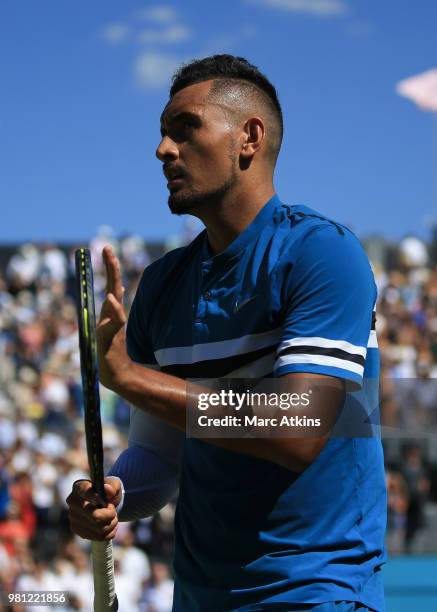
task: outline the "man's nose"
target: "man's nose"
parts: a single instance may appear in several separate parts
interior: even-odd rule
[[[164,161],[170,159],[176,159],[179,155],[177,146],[175,142],[170,138],[166,135],[162,137],[162,138],[156,150],[156,156],[160,161]]]

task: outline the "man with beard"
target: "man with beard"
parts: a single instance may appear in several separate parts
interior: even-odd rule
[[[89,482],[76,483],[69,498],[72,530],[88,539],[108,539],[114,536],[118,521],[146,515],[159,495],[157,480],[171,491],[180,466],[179,495],[175,522],[175,575],[174,612],[210,612],[272,610],[314,610],[318,612],[383,609],[381,569],[384,560],[385,496],[382,450],[378,439],[329,436],[335,417],[347,408],[347,397],[362,386],[364,376],[377,378],[378,354],[372,321],[377,292],[368,261],[356,237],[346,228],[304,206],[283,204],[274,191],[273,175],[283,133],[282,111],[274,87],[256,67],[241,58],[220,54],[182,66],[173,79],[169,101],[161,116],[161,141],[156,152],[168,182],[170,211],[175,214],[192,214],[201,219],[207,228],[190,245],[167,254],[144,271],[126,326],[120,265],[109,246],[103,253],[107,271],[107,296],[97,325],[101,382],[133,404],[130,445],[112,468],[107,488],[111,501],[105,509],[94,509]],[[319,415],[326,426],[309,437],[219,437],[204,439],[184,435],[195,407],[189,404],[187,378],[260,378],[276,376],[290,393],[310,393],[317,387],[323,390],[312,400],[311,413]],[[178,431],[183,433],[183,455],[178,454]]]

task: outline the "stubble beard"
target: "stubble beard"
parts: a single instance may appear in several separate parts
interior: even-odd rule
[[[194,214],[197,209],[201,209],[207,207],[218,206],[225,196],[235,184],[235,177],[232,176],[220,186],[212,190],[203,192],[194,190],[187,194],[179,193],[170,194],[168,201],[168,205],[171,213],[177,215],[190,214]]]
[[[177,192],[169,195],[168,204],[171,213],[177,215],[192,214],[196,216],[197,210],[201,211],[203,208],[218,207],[224,198],[235,185],[237,180],[236,163],[236,157],[230,147],[229,157],[231,168],[230,176],[220,186],[210,190],[201,192],[194,189],[186,194]]]

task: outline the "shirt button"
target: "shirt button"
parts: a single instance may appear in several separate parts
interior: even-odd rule
[[[206,301],[210,301],[212,299],[212,295],[210,291],[206,291],[204,294],[204,298]]]

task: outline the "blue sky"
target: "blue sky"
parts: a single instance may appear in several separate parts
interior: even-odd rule
[[[277,191],[285,202],[304,203],[349,225],[362,237],[377,231],[394,240],[410,232],[428,237],[430,218],[437,218],[436,153],[432,154],[433,117],[395,93],[397,81],[437,65],[436,44],[437,3],[433,0],[228,0],[217,2],[191,0],[163,3],[132,1],[0,0],[0,203],[1,209],[0,242],[90,239],[99,225],[108,224],[120,232],[134,232],[154,240],[179,231],[183,221],[168,213],[166,185],[154,152],[159,140],[159,116],[167,97],[167,88],[172,70],[182,61],[221,51],[245,56],[263,70],[278,88],[285,117],[285,139],[276,174]],[[437,142],[437,120],[433,136]]]

